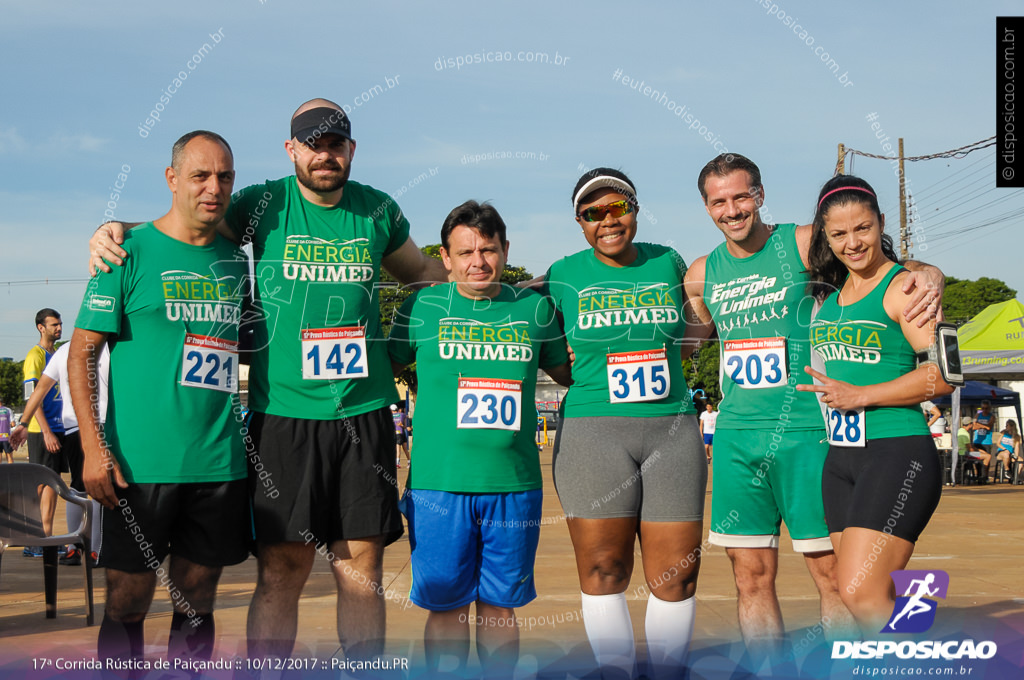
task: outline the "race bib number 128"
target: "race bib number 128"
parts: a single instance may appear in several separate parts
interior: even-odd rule
[[[609,399],[611,403],[655,401],[667,396],[670,389],[670,377],[666,349],[615,353],[607,354],[607,371],[609,391]]]
[[[185,386],[227,392],[236,392],[238,385],[238,343],[209,336],[187,334],[184,342],[182,369],[180,383]]]
[[[865,414],[864,409],[846,410],[839,410],[828,407],[826,415],[829,445],[845,447],[864,447],[866,442],[865,421]]]
[[[369,376],[366,347],[365,330],[362,326],[326,329],[306,329],[302,331],[301,349],[302,353],[302,379],[324,380],[341,379],[360,379]]]

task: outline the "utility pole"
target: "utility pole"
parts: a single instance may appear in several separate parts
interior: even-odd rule
[[[835,169],[834,176],[840,174],[844,173],[845,157],[845,145],[842,143],[838,143],[838,152],[837,161]]]
[[[899,188],[900,210],[900,257],[901,261],[905,261],[909,259],[906,199],[903,139],[901,136],[898,141],[899,147]]]

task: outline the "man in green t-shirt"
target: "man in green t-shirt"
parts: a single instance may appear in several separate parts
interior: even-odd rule
[[[298,624],[298,602],[320,545],[327,545],[338,590],[338,635],[348,657],[378,656],[384,649],[385,611],[382,565],[383,548],[403,533],[395,485],[394,438],[389,406],[398,400],[379,320],[378,284],[382,267],[402,283],[411,285],[447,280],[441,263],[423,254],[409,236],[409,225],[395,201],[385,193],[348,179],[356,146],[348,117],[336,103],[315,98],[301,105],[292,116],[290,139],[283,144],[295,168],[295,175],[249,187],[238,192],[218,229],[236,242],[251,244],[256,276],[256,320],[253,325],[249,404],[253,417],[246,446],[260,572],[247,623],[250,657],[286,657],[292,653]],[[92,239],[93,266],[104,269],[103,256],[118,265],[123,251],[116,245],[122,231],[119,224],[102,227]]]
[[[409,520],[413,583],[410,600],[429,611],[425,632],[427,664],[436,671],[442,656],[455,656],[464,670],[469,651],[469,623],[474,620],[481,664],[489,678],[510,675],[519,653],[515,609],[536,598],[533,570],[541,520],[542,480],[533,427],[536,418],[535,395],[538,366],[563,385],[570,384],[568,356],[549,298],[500,283],[508,251],[505,224],[493,206],[469,201],[453,209],[441,227],[441,256],[452,282],[421,290],[408,299],[397,313],[388,346],[396,375],[407,365],[416,361],[419,394],[417,418],[421,424],[414,446],[418,464],[408,478],[404,509]],[[470,605],[476,602],[476,617],[469,616]]]
[[[728,153],[716,157],[701,170],[697,184],[707,212],[726,240],[709,255],[695,259],[685,277],[687,301],[704,325],[693,329],[705,339],[718,330],[722,368],[722,395],[715,439],[715,472],[709,542],[727,548],[737,584],[739,625],[747,648],[756,657],[779,657],[785,632],[775,587],[781,521],[786,522],[796,552],[802,553],[820,596],[822,619],[829,622],[828,639],[858,630],[838,595],[835,576],[836,560],[825,523],[821,489],[822,470],[827,449],[823,416],[812,393],[796,391],[796,385],[812,382],[804,369],[810,364],[809,335],[812,301],[805,292],[812,225],[765,224],[759,211],[765,198],[759,168],[743,155]],[[922,271],[907,279],[906,289],[917,288],[906,318],[921,317],[921,325],[938,311],[944,279],[939,269],[915,262],[907,267]]]
[[[174,143],[171,166],[164,173],[173,198],[169,213],[132,231],[124,241],[125,265],[90,280],[77,320],[68,359],[69,387],[79,424],[84,460],[82,477],[87,491],[108,510],[103,513],[103,543],[98,563],[106,569],[107,597],[98,643],[98,656],[118,668],[143,657],[143,625],[159,579],[174,603],[167,657],[211,659],[215,636],[213,613],[217,584],[223,567],[244,561],[248,554],[249,517],[244,452],[238,412],[238,329],[248,271],[246,255],[215,232],[229,204],[235,174],[231,149],[219,134],[195,130]],[[107,415],[105,427],[99,427],[97,364],[102,346],[110,344]],[[174,447],[160,445],[152,414],[172,414],[188,426],[177,433]],[[161,563],[170,554],[168,569]]]

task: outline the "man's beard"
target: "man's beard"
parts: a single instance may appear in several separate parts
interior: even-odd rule
[[[296,164],[295,168],[297,180],[305,187],[317,193],[330,193],[342,188],[348,181],[351,166],[345,165],[343,172],[342,166],[332,161],[319,164],[308,171]],[[320,177],[314,176],[312,172],[319,169],[325,169],[341,171],[328,176]]]

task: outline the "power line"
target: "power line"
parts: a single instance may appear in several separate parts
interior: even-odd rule
[[[912,157],[904,156],[902,161],[921,161],[942,158],[961,158],[966,157],[969,153],[995,145],[996,136],[992,137],[954,149],[933,154]],[[889,155],[883,155],[873,154],[853,149],[844,148],[844,162],[847,155],[859,155],[864,157],[891,161],[899,158]]]
[[[89,282],[90,278],[81,278],[79,279],[44,279],[24,280],[0,281],[0,286],[6,286],[11,287],[31,285],[65,285]]]

